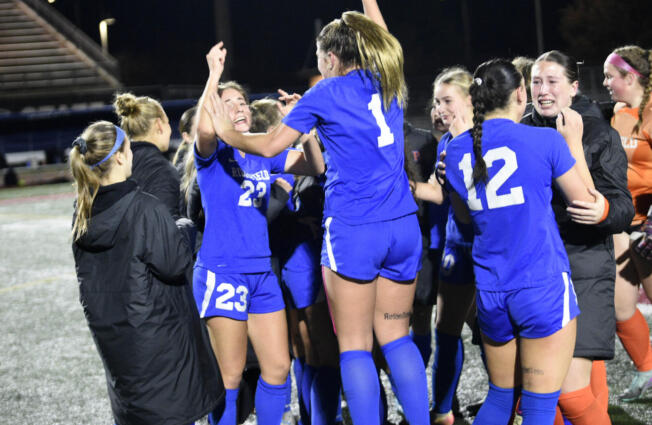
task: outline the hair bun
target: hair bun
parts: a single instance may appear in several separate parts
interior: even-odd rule
[[[133,94],[129,93],[117,94],[114,102],[114,106],[116,113],[120,116],[127,117],[138,113],[140,108],[136,98]]]

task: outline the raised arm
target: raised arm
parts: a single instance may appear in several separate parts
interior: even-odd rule
[[[383,17],[376,0],[362,0],[364,14],[374,22],[386,30],[388,29]]]
[[[222,141],[241,151],[265,157],[272,157],[277,155],[287,148],[300,137],[301,133],[282,123],[273,130],[268,133],[258,133],[254,134],[246,133],[241,133],[235,130],[228,113],[228,108],[216,93],[211,93],[208,97],[208,101],[202,105],[207,115],[212,122],[212,127]]]
[[[214,45],[206,56],[209,72],[209,76],[202,95],[198,103],[198,116],[196,119],[196,124],[197,150],[202,157],[208,157],[213,154],[217,145],[216,134],[211,117],[207,111],[206,106],[209,101],[210,95],[217,95],[218,86],[224,67],[224,63],[227,51],[223,47],[223,41]]]

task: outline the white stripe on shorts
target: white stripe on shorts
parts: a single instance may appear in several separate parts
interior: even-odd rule
[[[564,290],[563,313],[562,323],[561,325],[563,329],[566,325],[570,320],[570,288],[571,283],[567,273],[563,272],[562,274],[564,282],[565,289]]]
[[[212,272],[207,270],[206,288],[203,299],[202,304],[202,308],[200,314],[200,318],[204,318],[207,309],[209,305],[210,300],[215,287],[215,274]]]
[[[331,242],[330,229],[330,225],[332,221],[332,217],[328,217],[325,221],[326,239],[326,245],[327,253],[330,265],[330,269],[335,272],[337,272],[337,267],[334,256]]]

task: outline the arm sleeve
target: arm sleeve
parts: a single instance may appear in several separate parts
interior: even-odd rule
[[[319,83],[305,93],[288,115],[283,118],[283,123],[288,126],[302,133],[306,134],[317,125],[320,116],[324,116],[322,110],[325,105],[329,103],[325,97],[328,91],[324,90],[326,80],[319,82]]]
[[[158,279],[164,283],[174,285],[181,285],[186,283],[186,274],[192,263],[192,255],[186,241],[167,210],[163,204],[157,202],[143,210],[143,216],[145,231],[145,248],[144,261]]]
[[[193,143],[193,151],[195,158],[195,162],[197,170],[199,170],[203,168],[208,167],[216,160],[220,145],[222,143],[218,138],[217,143],[217,147],[213,153],[209,157],[203,158],[198,152],[196,147],[196,143]]]
[[[555,130],[551,130],[547,132],[550,134],[550,143],[544,145],[550,146],[549,157],[552,169],[552,178],[554,179],[564,174],[572,168],[576,162],[571,153],[563,137]]]
[[[602,150],[598,154],[598,164],[593,164],[591,172],[596,189],[609,201],[609,210],[607,218],[595,226],[604,232],[610,234],[623,232],[630,224],[634,216],[634,209],[631,195],[627,186],[627,158],[621,143],[619,134],[609,126],[602,137],[606,138],[606,143],[601,143]]]

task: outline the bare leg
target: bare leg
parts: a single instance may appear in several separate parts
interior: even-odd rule
[[[211,317],[206,322],[211,338],[211,342],[217,360],[224,384],[226,389],[238,389],[246,361],[247,339],[247,322],[235,320],[230,318],[222,317]]]

